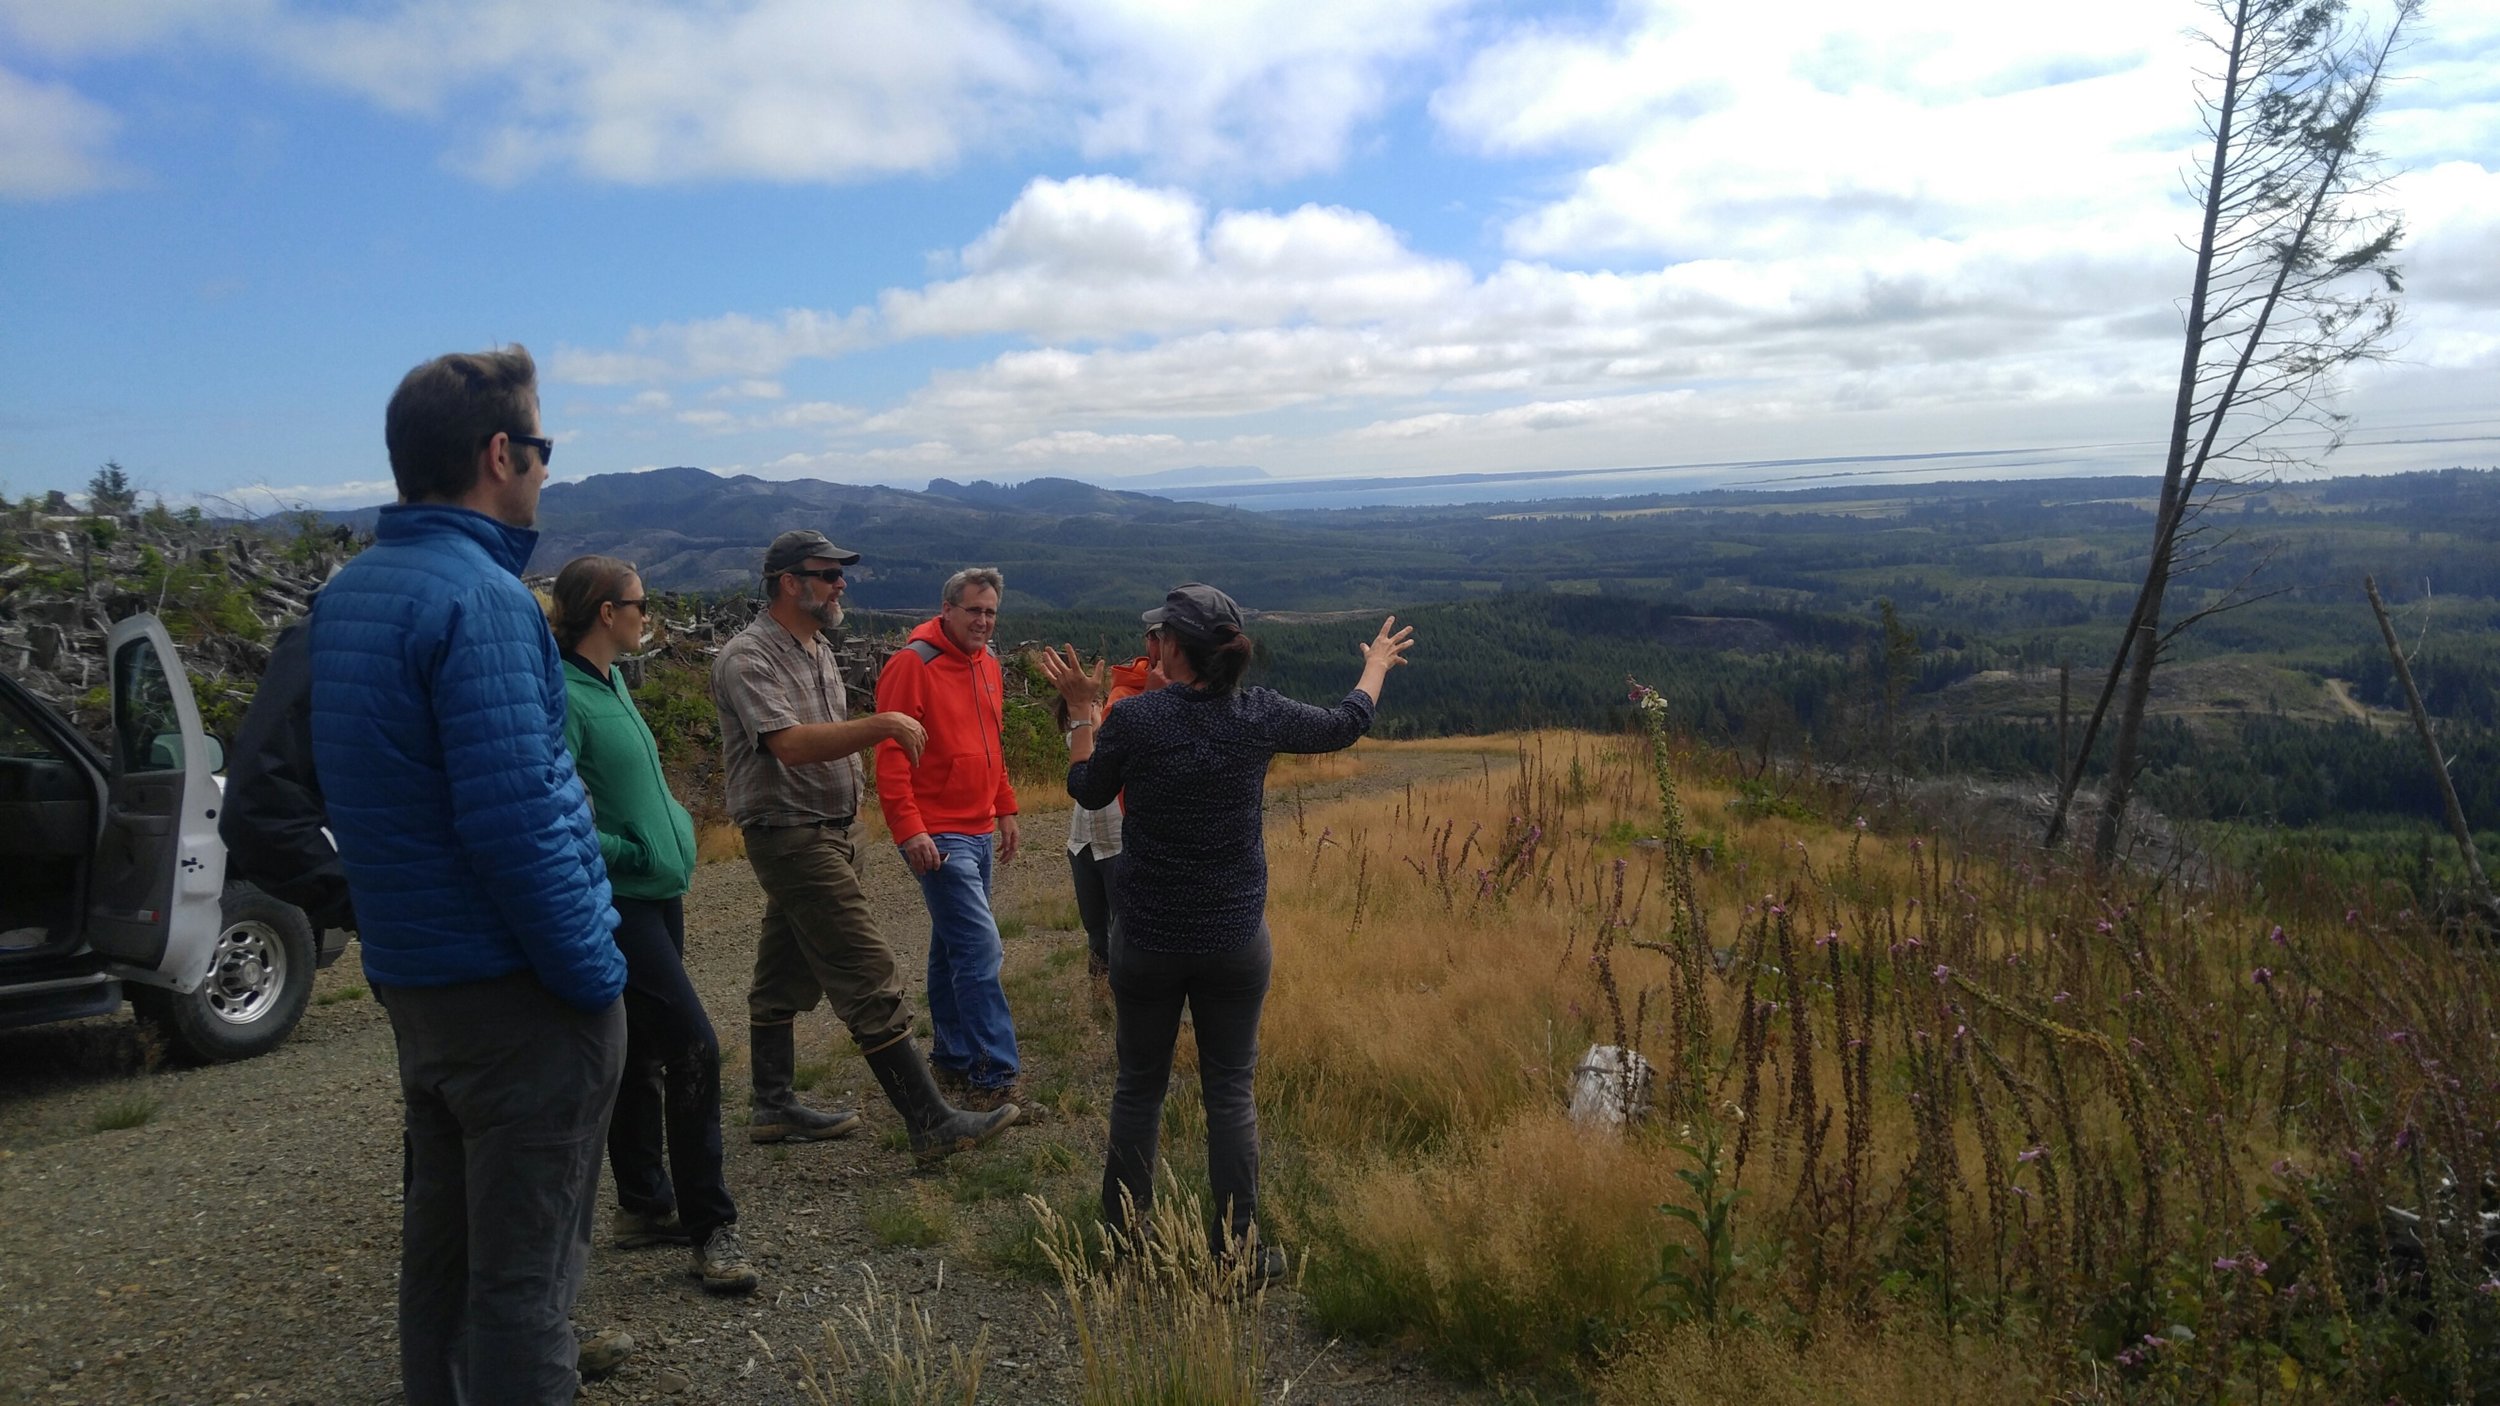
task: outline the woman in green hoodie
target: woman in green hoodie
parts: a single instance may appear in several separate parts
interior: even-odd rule
[[[692,819],[668,789],[656,744],[614,665],[619,654],[639,650],[647,634],[645,590],[633,566],[610,557],[584,556],[567,563],[554,582],[550,617],[564,659],[568,706],[565,734],[589,797],[619,919],[615,937],[628,965],[626,1065],[610,1129],[609,1152],[620,1203],[612,1226],[619,1247],[679,1242],[693,1246],[693,1274],[713,1293],[751,1293],[760,1280],[738,1241],[736,1207],[725,1186],[720,1117],[720,1059],[716,1034],[683,966],[684,904],[696,860]]]

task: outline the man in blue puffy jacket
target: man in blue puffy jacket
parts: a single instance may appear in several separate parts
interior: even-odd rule
[[[438,357],[407,374],[386,411],[386,442],[400,501],[380,511],[375,544],[344,567],[316,598],[310,621],[314,758],[359,924],[366,975],[391,1019],[406,1110],[407,1169],[399,1298],[401,1374],[408,1404],[570,1402],[578,1385],[570,1315],[584,1276],[604,1134],[623,1065],[625,963],[613,939],[614,910],[587,800],[563,740],[566,698],[559,656],[536,600],[520,581],[553,442],[540,436],[534,362],[518,348]]]

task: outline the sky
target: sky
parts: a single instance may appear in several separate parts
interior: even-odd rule
[[[262,511],[388,500],[381,411],[404,371],[439,352],[521,342],[538,358],[556,479],[689,463],[724,473],[920,486],[933,477],[1126,479],[1208,466],[1280,477],[1445,475],[1667,466],[1641,481],[1796,483],[1798,458],[2042,454],[2083,471],[2158,472],[2192,262],[2199,6],[2168,0],[2053,7],[1956,0],[1513,5],[1452,0],[1002,0],[323,0],[0,0],[0,492],[79,487],[109,458],[147,492]],[[2374,129],[2406,235],[2406,319],[2392,357],[2349,378],[2350,434],[2326,471],[2384,471],[2500,461],[2500,0],[2430,0]]]

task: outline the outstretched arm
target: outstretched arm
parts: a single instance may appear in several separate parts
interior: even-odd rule
[[[1397,629],[1394,617],[1387,618],[1371,641],[1358,647],[1366,662],[1354,689],[1334,708],[1323,708],[1278,697],[1271,707],[1271,744],[1277,751],[1292,753],[1325,753],[1349,746],[1367,732],[1372,723],[1383,682],[1389,670],[1403,663],[1412,640],[1413,628]]]

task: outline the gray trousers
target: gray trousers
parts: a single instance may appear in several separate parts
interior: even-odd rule
[[[526,973],[443,987],[376,986],[393,1025],[406,1115],[406,1177],[399,1298],[400,1364],[407,1406],[563,1406],[577,1392],[576,1343],[570,1319],[585,1273],[604,1140],[623,1065],[625,1022],[621,1001],[593,1014],[562,1002]]]

